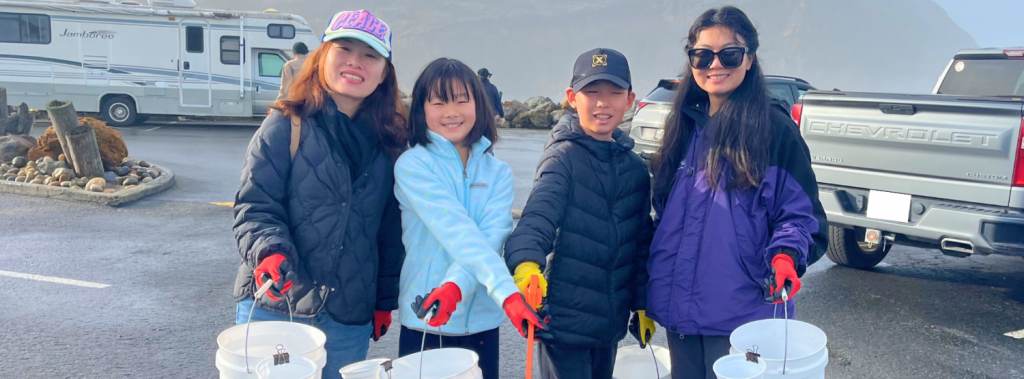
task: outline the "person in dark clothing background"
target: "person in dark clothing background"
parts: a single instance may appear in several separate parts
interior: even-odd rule
[[[484,85],[485,92],[488,96],[488,100],[495,112],[500,117],[505,117],[501,98],[501,94],[495,85],[490,82],[491,74],[486,68],[481,68],[477,73]]]

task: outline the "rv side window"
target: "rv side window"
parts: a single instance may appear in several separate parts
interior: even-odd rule
[[[203,27],[197,26],[188,26],[186,29],[186,52],[191,53],[204,53],[204,32]]]
[[[239,65],[241,61],[241,54],[239,37],[225,36],[220,38],[220,46],[221,50],[220,55],[221,64],[232,65]]]
[[[293,25],[281,24],[270,24],[268,27],[268,35],[270,38],[281,39],[294,39],[295,35],[295,28]]]
[[[280,77],[285,61],[281,56],[271,53],[259,53],[259,68],[260,76],[267,77]]]
[[[0,12],[0,43],[17,43],[40,44],[49,44],[51,40],[50,19],[47,15],[6,13]]]

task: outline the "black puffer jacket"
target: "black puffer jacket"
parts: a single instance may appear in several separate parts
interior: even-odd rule
[[[330,149],[327,135],[312,118],[303,118],[299,148],[293,160],[290,153],[291,125],[288,118],[274,110],[255,134],[248,148],[240,186],[236,195],[234,231],[242,259],[237,275],[234,294],[237,301],[250,296],[256,291],[252,272],[262,259],[273,253],[281,253],[295,266],[298,276],[287,296],[296,316],[312,317],[324,308],[335,321],[348,325],[365,325],[371,321],[375,310],[393,310],[398,308],[399,276],[405,253],[401,240],[400,210],[394,195],[393,160],[381,149],[376,149],[366,173],[353,182],[343,154]],[[257,302],[261,308],[287,315],[289,311],[285,301],[273,302],[264,297]]]
[[[650,179],[645,165],[631,150],[635,142],[619,129],[612,135],[616,142],[601,142],[585,134],[575,116],[569,115],[560,120],[552,132],[538,167],[533,190],[517,227],[506,242],[505,255],[510,271],[523,262],[540,263],[549,284],[541,316],[548,318],[550,343],[582,347],[609,347],[624,338],[631,311],[645,309],[647,276],[646,265],[653,228],[650,212]]]

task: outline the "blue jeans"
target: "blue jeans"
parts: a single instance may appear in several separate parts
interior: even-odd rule
[[[340,324],[329,317],[324,310],[319,313],[311,318],[294,317],[294,321],[316,327],[325,333],[326,337],[325,349],[327,354],[327,362],[322,372],[324,378],[334,378],[339,376],[339,370],[346,365],[360,361],[366,360],[373,323],[361,326],[351,326]],[[257,306],[253,311],[252,321],[288,321],[289,317],[285,315],[280,315],[263,309]],[[236,309],[236,324],[245,324],[248,320],[250,311],[254,301],[251,297],[238,302]]]

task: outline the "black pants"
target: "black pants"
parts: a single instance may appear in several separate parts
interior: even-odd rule
[[[485,379],[499,379],[499,329],[494,329],[478,333],[464,336],[441,336],[427,332],[425,343],[425,350],[440,348],[462,348],[476,352],[479,357],[479,366]],[[399,338],[399,356],[401,357],[420,352],[423,341],[423,332],[407,328],[402,326]]]
[[[672,379],[716,379],[713,369],[714,362],[729,354],[730,345],[729,336],[710,336],[690,335],[682,336],[676,333],[668,332],[668,339],[672,368]]]
[[[539,352],[539,370],[542,379],[611,379],[616,358],[617,346],[613,346],[606,348],[580,348],[546,344],[541,342]]]

